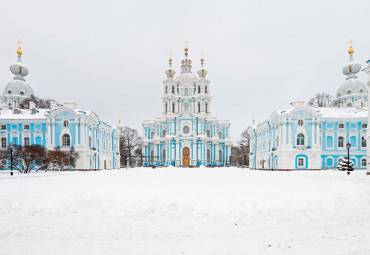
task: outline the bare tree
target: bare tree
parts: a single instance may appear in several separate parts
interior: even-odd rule
[[[316,101],[319,107],[330,107],[334,106],[334,100],[332,96],[326,93],[316,93],[314,97],[313,97],[308,101],[308,105],[312,106]]]
[[[241,139],[237,142],[237,145],[232,147],[231,150],[232,161],[236,166],[249,165],[249,160],[250,146],[249,148],[250,142],[250,136],[248,132],[248,128],[243,131],[241,135]]]
[[[50,108],[51,106],[51,102],[56,102],[56,104],[60,106],[61,105],[54,100],[49,98],[40,98],[36,96],[32,95],[31,94],[31,98],[27,98],[22,101],[20,105],[20,108],[23,109],[29,109],[29,104],[30,102],[34,102],[36,104],[37,108],[44,109]]]
[[[77,159],[79,158],[79,154],[73,149],[67,150],[54,149],[56,150],[49,150],[47,153],[47,159],[45,163],[45,170],[49,170],[60,171],[68,168],[71,166],[73,169],[76,165]]]
[[[142,143],[142,139],[138,134],[137,130],[133,129],[129,127],[121,127],[120,130],[120,148],[121,160],[121,164],[126,164],[125,160],[128,158],[129,159],[136,154],[137,154],[138,150],[141,150]],[[132,165],[131,160],[130,161],[130,165]]]
[[[2,150],[0,152],[0,159],[6,159],[11,162],[13,169],[18,171],[22,173],[28,173],[33,170],[37,170],[39,167],[44,165],[47,159],[47,155],[46,151],[44,147],[39,145],[21,146],[17,145],[13,145],[12,150],[8,149]],[[12,157],[11,155],[12,152]]]

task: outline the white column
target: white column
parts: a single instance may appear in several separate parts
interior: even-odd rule
[[[80,124],[81,134],[81,145],[85,145],[85,124],[82,120]]]
[[[291,127],[292,123],[291,118],[289,118],[288,125],[288,141],[289,145],[292,145],[291,137],[292,137],[291,131]]]
[[[320,123],[318,120],[316,123],[316,139],[317,143],[316,144],[320,147],[321,147],[320,142]]]
[[[78,129],[78,121],[75,121],[75,134],[76,132],[75,137],[76,140],[75,145],[79,145]]]
[[[367,128],[367,140],[366,138],[367,144],[367,175],[370,175],[370,139],[370,122],[369,124],[370,116],[370,105],[368,102],[368,111]],[[367,82],[368,88],[368,101],[370,98],[370,62],[369,65],[366,69],[367,75],[368,73],[369,81]]]
[[[55,128],[55,121],[56,120],[52,121],[52,136],[53,134],[52,140],[55,146],[56,146],[56,139],[58,139],[57,135],[56,137]],[[62,144],[59,145],[62,146]]]
[[[312,119],[312,123],[311,121],[312,129],[312,145],[316,145],[317,143],[318,142],[316,137],[317,137],[315,134],[315,127],[316,121],[313,120],[313,117]],[[315,141],[316,139],[316,143]]]

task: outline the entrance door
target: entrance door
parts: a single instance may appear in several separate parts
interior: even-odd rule
[[[190,149],[188,147],[184,147],[182,153],[183,151],[183,165],[186,166],[190,165]]]
[[[104,169],[107,169],[106,162],[106,160],[104,160]]]

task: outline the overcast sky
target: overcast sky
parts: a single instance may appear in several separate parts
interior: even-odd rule
[[[212,116],[231,121],[231,132],[233,140],[238,140],[243,129],[252,124],[253,116],[257,122],[266,120],[275,109],[286,109],[293,100],[307,100],[317,92],[326,92],[334,95],[345,78],[341,71],[348,60],[349,37],[354,40],[355,60],[364,66],[366,60],[370,59],[370,1],[322,1],[262,1],[173,1],[30,1],[2,0],[0,4],[0,84],[2,90],[13,77],[9,70],[9,65],[17,60],[16,52],[17,46],[16,41],[20,38],[24,41],[22,61],[29,67],[30,73],[26,78],[37,96],[54,98],[57,102],[75,101],[79,108],[95,111],[102,120],[116,125],[120,116],[123,124],[137,129],[142,133],[141,121],[160,117],[162,108],[161,104],[162,82],[166,77],[164,71],[168,66],[168,53],[172,51],[175,70],[180,74],[180,62],[183,56],[184,41],[189,40],[189,56],[193,62],[193,73],[199,69],[200,52],[205,52],[205,66],[208,70],[207,78],[211,81],[212,105]],[[364,81],[368,78],[363,73],[358,76]]]

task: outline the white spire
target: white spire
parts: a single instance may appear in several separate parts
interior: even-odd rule
[[[199,77],[204,78],[205,78],[205,75],[206,77],[208,71],[204,68],[204,62],[203,53],[200,55],[202,56],[201,59],[201,66],[197,73],[198,73]]]
[[[190,58],[188,58],[188,49],[186,44],[184,51],[185,49],[185,57],[182,61],[181,63],[182,63],[181,68],[181,70],[182,68],[181,73],[192,73],[191,69],[192,67],[192,62]]]
[[[172,55],[170,52],[169,57],[170,55],[169,60],[169,67],[165,72],[168,78],[173,78],[176,72],[172,66]]]

